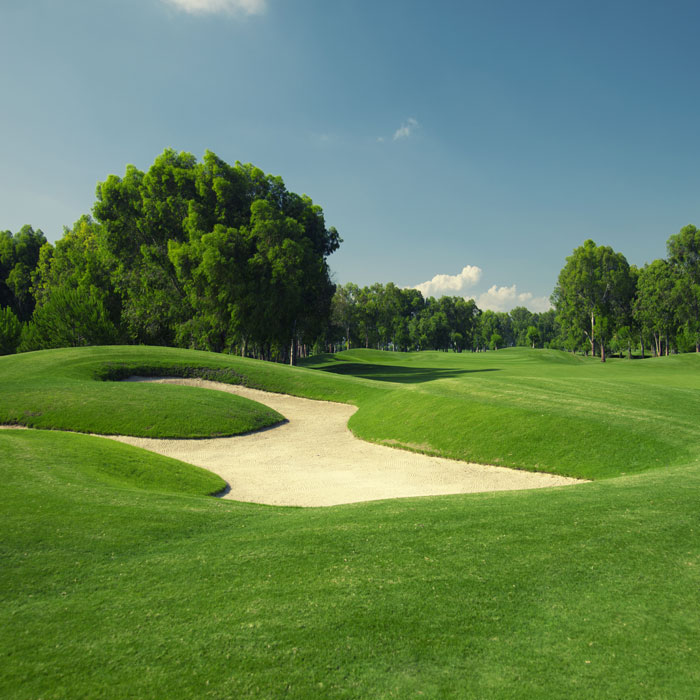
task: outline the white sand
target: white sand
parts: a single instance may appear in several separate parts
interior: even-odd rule
[[[197,379],[147,379],[133,377],[131,381],[151,381],[189,385],[220,390],[244,396],[271,407],[287,418],[288,423],[254,433],[230,438],[170,440],[113,436],[117,440],[203,467],[221,476],[231,487],[223,498],[275,505],[306,506],[323,506],[390,498],[539,488],[581,483],[578,479],[476,464],[428,456],[365,442],[354,437],[347,427],[347,421],[357,408],[343,404],[310,400]]]

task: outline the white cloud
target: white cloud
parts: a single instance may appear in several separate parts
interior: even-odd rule
[[[478,307],[483,310],[504,311],[508,311],[517,306],[524,306],[534,312],[543,312],[550,309],[551,305],[547,297],[535,297],[529,292],[518,293],[515,283],[511,287],[494,285],[489,288],[487,292],[481,294],[475,300]]]
[[[420,126],[416,119],[410,118],[400,126],[395,132],[393,136],[394,141],[407,138],[412,134],[412,132]]]
[[[425,298],[432,296],[437,297],[445,295],[454,296],[459,296],[464,290],[475,285],[481,278],[482,270],[476,266],[466,265],[459,274],[455,275],[440,274],[436,275],[430,280],[422,283],[415,286],[415,289],[419,289]]]
[[[162,1],[190,14],[234,14],[253,15],[265,13],[267,0],[164,0]]]

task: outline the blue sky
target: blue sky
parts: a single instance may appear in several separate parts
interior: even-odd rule
[[[542,310],[568,254],[588,237],[614,248],[639,265],[665,255],[665,240],[689,222],[700,226],[700,55],[698,48],[700,2],[543,1],[349,0],[1,0],[0,17],[0,229],[18,230],[25,222],[42,229],[52,241],[94,204],[95,184],[131,163],[145,170],[167,146],[202,156],[207,148],[229,162],[250,162],[284,179],[289,189],[312,196],[345,240],[329,261],[337,282],[385,282],[476,298],[481,307],[507,310],[518,303]]]

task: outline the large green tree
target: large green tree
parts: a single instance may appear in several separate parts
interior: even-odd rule
[[[112,175],[98,185],[94,214],[101,226],[103,244],[112,259],[113,281],[123,301],[122,321],[133,341],[157,344],[175,344],[218,351],[239,348],[244,354],[253,346],[259,356],[284,355],[295,362],[297,343],[320,331],[329,315],[333,288],[326,259],[342,242],[336,230],[326,226],[322,210],[310,198],[287,191],[281,178],[268,175],[250,165],[229,165],[209,151],[199,164],[191,154],[165,150],[145,174],[129,165],[123,178]]]

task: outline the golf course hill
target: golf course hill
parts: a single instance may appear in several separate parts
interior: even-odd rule
[[[558,351],[511,348],[479,353],[394,353],[360,349],[306,358],[297,368],[220,354],[158,347],[112,346],[47,350],[0,357],[0,436],[3,530],[0,576],[3,668],[0,695],[13,698],[106,697],[390,697],[695,698],[700,684],[700,501],[700,355],[694,353],[641,360],[609,358],[606,363]],[[378,500],[315,508],[273,506],[211,497],[226,487],[224,480],[206,469],[93,434],[164,440],[208,440],[283,430],[288,416],[256,400],[209,388],[124,380],[134,377],[196,379],[355,407],[347,426],[361,440],[428,456],[575,478],[589,483],[549,488]]]

